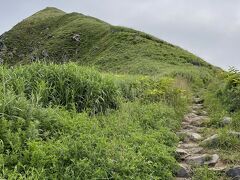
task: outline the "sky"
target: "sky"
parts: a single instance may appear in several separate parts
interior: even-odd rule
[[[214,65],[227,69],[231,66],[235,66],[240,70],[240,0],[100,0],[13,0],[0,0],[0,34],[11,29],[14,25],[36,12],[47,7],[55,7],[68,12],[77,12],[99,18],[111,24],[129,27],[151,34],[159,38],[181,47],[195,54]]]

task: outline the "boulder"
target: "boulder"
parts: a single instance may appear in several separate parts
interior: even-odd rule
[[[190,167],[188,165],[184,164],[179,164],[179,169],[176,174],[176,177],[186,178],[190,177],[191,171]]]
[[[213,156],[209,156],[210,160],[205,161],[204,164],[205,165],[213,166],[217,163],[219,159],[219,155],[215,154],[211,155]]]
[[[203,105],[201,104],[196,104],[192,106],[193,111],[194,110],[198,110],[203,109]]]
[[[230,131],[229,130],[228,134],[235,137],[240,138],[240,132]]]
[[[232,118],[230,117],[224,117],[221,122],[222,125],[225,126],[231,124],[232,120]]]
[[[203,99],[199,98],[194,98],[194,103],[199,104],[201,104],[205,101]]]
[[[183,160],[190,155],[188,153],[186,150],[178,148],[177,150],[176,148],[176,158],[179,159]]]
[[[48,53],[47,50],[43,50],[42,53],[43,57],[46,58],[50,55]]]
[[[72,39],[78,42],[80,42],[80,35],[78,34],[74,34],[72,37]]]
[[[201,147],[196,147],[188,149],[188,152],[191,154],[197,154],[202,152],[203,150],[203,148]]]
[[[185,149],[197,148],[200,146],[198,144],[194,143],[183,143],[185,144],[181,144],[177,147]]]
[[[227,176],[234,178],[238,177],[239,179],[240,177],[240,166],[236,166],[232,168],[231,168],[226,171]]]
[[[195,165],[207,165],[211,166],[215,165],[218,161],[219,160],[219,156],[216,154],[212,155],[204,154],[203,155],[199,155],[188,157],[186,160],[187,163]]]
[[[214,135],[202,141],[203,144],[208,145],[214,145],[218,143],[219,139],[219,135],[217,134]]]
[[[188,132],[187,134],[190,140],[194,141],[198,141],[202,139],[202,136],[200,134],[191,132]]]

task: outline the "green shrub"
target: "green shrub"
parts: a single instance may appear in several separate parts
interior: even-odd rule
[[[111,80],[104,78],[102,78],[100,74],[92,69],[83,68],[74,64],[55,65],[53,64],[48,65],[39,63],[36,63],[31,65],[18,67],[12,70],[8,69],[2,69],[0,73],[0,78],[5,84],[6,88],[11,88],[18,94],[23,94],[29,99],[30,99],[38,104],[42,104],[44,107],[52,105],[58,105],[66,107],[67,109],[71,109],[75,108],[79,112],[89,109],[92,113],[105,112],[109,108],[116,109],[118,104],[117,98],[118,96],[117,88],[116,88]]]
[[[142,100],[141,101],[146,103],[146,102],[150,103],[155,102],[163,102],[172,106],[177,107],[184,107],[184,104],[186,104],[188,99],[187,93],[185,90],[175,86],[175,79],[167,77],[155,78],[150,77],[146,76],[131,78],[122,77],[121,79],[114,80],[117,81],[117,85],[120,89],[121,95],[128,100],[132,101],[138,99]]]
[[[218,174],[208,169],[208,167],[200,167],[195,169],[193,174],[194,174],[193,178],[191,179],[196,180],[217,180],[219,179]]]
[[[229,111],[234,112],[240,110],[240,74],[238,70],[234,69],[230,69],[229,74],[228,72],[225,78],[226,83],[225,83],[224,87],[221,87],[218,92],[217,95],[223,102],[228,108]]]
[[[179,114],[175,113],[173,108],[160,103],[154,104],[143,104],[139,102],[135,102],[123,104],[119,110],[105,115],[90,117],[83,113],[78,113],[57,109],[36,107],[23,97],[14,95],[14,93],[6,92],[5,96],[2,96],[0,110],[1,117],[0,136],[1,140],[0,153],[0,161],[1,177],[7,179],[11,178],[26,179],[32,178],[43,179],[89,179],[98,178],[131,179],[135,178],[144,179],[171,179],[173,171],[177,168],[177,164],[173,156],[174,148],[179,140],[173,132],[177,127],[181,118]]]

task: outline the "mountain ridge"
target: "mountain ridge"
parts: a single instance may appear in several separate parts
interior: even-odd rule
[[[15,65],[16,64],[25,64],[34,61],[42,60],[60,63],[71,61],[76,61],[83,65],[96,66],[103,70],[124,73],[142,74],[142,66],[147,66],[145,74],[152,74],[154,71],[159,73],[170,65],[182,65],[192,67],[204,67],[212,69],[213,66],[189,52],[179,47],[145,33],[128,28],[117,26],[113,26],[96,18],[77,13],[66,13],[56,8],[48,7],[40,11],[25,19],[16,25],[9,31],[5,33],[2,39],[6,48],[1,50],[1,58],[5,60],[5,64]],[[124,68],[128,68],[127,72]]]

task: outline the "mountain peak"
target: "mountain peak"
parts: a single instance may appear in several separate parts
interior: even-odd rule
[[[124,27],[113,26],[98,19],[77,13],[67,13],[54,7],[48,7],[31,16],[18,24],[15,27],[5,34],[4,42],[9,52],[2,53],[6,63],[10,64],[27,63],[37,60],[41,60],[57,62],[76,61],[86,65],[94,65],[104,70],[123,73],[128,72],[136,74],[143,71],[147,74],[163,73],[162,69],[177,65],[190,66],[196,68],[201,66],[208,67],[212,66],[194,55],[178,47],[156,38],[148,34]],[[149,68],[145,67],[147,63]]]

